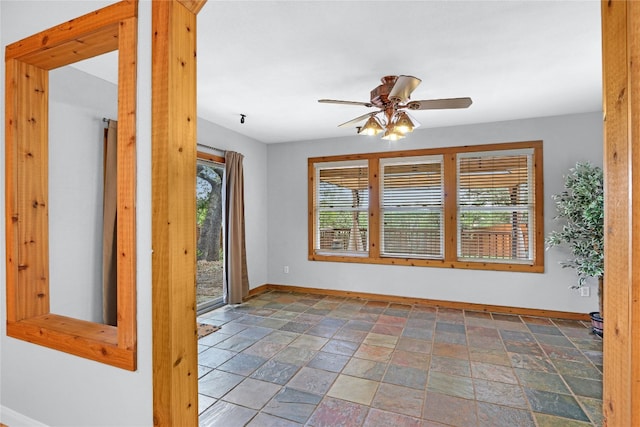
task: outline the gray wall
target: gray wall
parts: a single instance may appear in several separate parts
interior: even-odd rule
[[[587,312],[597,310],[597,290],[592,288],[591,297],[579,297],[576,291],[567,288],[576,282],[574,272],[568,269],[561,269],[557,262],[567,254],[558,248],[545,252],[545,273],[523,273],[418,267],[309,261],[307,247],[307,157],[355,153],[535,140],[543,140],[545,203],[545,231],[552,230],[555,208],[550,196],[563,190],[563,176],[575,162],[588,160],[602,166],[602,113],[584,114],[433,129],[419,130],[397,143],[390,143],[375,137],[358,136],[303,142],[268,145],[268,241],[269,283],[374,293],[443,300],[576,312]],[[284,265],[289,266],[289,274],[284,273]]]

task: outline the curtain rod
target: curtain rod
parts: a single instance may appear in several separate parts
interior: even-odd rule
[[[224,153],[226,152],[226,150],[201,143],[197,143],[197,146],[205,147],[211,149]]]

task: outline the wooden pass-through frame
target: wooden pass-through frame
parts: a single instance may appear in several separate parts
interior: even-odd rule
[[[137,0],[119,2],[39,33],[7,46],[5,54],[6,78],[5,120],[6,178],[6,196],[7,332],[9,336],[129,370],[136,370],[136,282],[135,199],[137,12]],[[48,193],[48,102],[49,94],[48,75],[50,70],[116,50],[119,52],[118,78],[117,225],[117,269],[118,319],[116,327],[50,313],[49,252],[48,210],[50,197]]]

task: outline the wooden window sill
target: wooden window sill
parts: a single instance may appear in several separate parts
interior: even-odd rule
[[[62,351],[82,357],[125,369],[136,370],[136,348],[129,349],[118,347],[117,327],[77,319],[54,314],[46,314],[15,322],[7,321],[7,332],[8,336]]]
[[[378,258],[364,257],[353,257],[338,255],[328,255],[314,254],[309,257],[309,261],[317,261],[340,262],[370,264],[380,264],[410,266],[431,267],[465,269],[507,271],[537,273],[544,273],[544,265],[539,265],[474,261],[451,261],[435,259],[422,259],[402,258],[382,257]]]

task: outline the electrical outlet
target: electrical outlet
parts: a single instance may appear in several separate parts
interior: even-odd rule
[[[289,266],[284,266],[283,268],[283,272],[286,274],[290,273],[289,272]]]
[[[581,287],[580,290],[580,296],[583,297],[589,297],[590,295],[590,288],[588,287]]]

